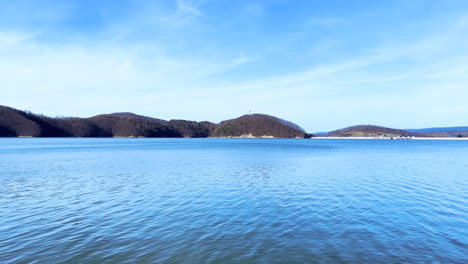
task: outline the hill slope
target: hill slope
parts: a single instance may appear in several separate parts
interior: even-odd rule
[[[254,114],[252,115],[245,115],[238,118],[221,122],[219,126],[214,130],[213,136],[220,137],[264,137],[287,138],[303,138],[307,136],[304,130],[297,125],[288,121],[268,115],[258,114]]]
[[[109,116],[114,116],[123,118],[134,119],[142,119],[150,121],[153,121],[161,123],[166,123],[167,121],[165,120],[151,117],[139,115],[129,112],[115,112],[117,113],[107,114]]]
[[[121,113],[103,114],[87,118],[53,118],[18,110],[8,107],[0,106],[0,137],[15,137],[19,136],[40,137],[240,137],[244,136],[259,137],[276,137],[291,138],[298,137],[303,138],[307,136],[303,129],[293,123],[271,116],[258,114],[245,116],[215,124],[207,121],[201,122],[182,120],[173,120],[167,121],[160,119],[125,112]]]
[[[358,126],[353,126],[333,131],[328,133],[327,136],[334,137],[375,137],[379,136],[383,134],[388,137],[409,136],[422,136],[408,131],[372,125],[356,125]]]
[[[100,136],[123,137],[179,137],[181,136],[179,132],[165,124],[167,121],[131,114],[121,115],[117,114],[102,114],[104,115],[99,115],[86,119],[101,132]]]
[[[18,110],[8,107],[0,106],[0,136],[4,137],[13,136],[38,137],[57,137],[70,136],[67,132],[53,124],[52,119],[42,116],[38,115],[28,112]]]
[[[166,125],[167,121],[137,115],[129,113],[105,114],[87,118],[52,118],[14,109],[8,107],[0,106],[0,137],[18,136],[39,137],[180,137],[183,135],[173,127]]]

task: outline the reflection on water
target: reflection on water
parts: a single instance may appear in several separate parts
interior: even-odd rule
[[[302,263],[306,262],[351,263],[468,263],[468,142],[460,141],[299,140],[236,139],[0,139],[0,263]]]

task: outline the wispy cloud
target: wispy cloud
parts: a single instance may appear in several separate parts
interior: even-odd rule
[[[23,43],[36,37],[41,34],[38,32],[29,33],[13,32],[0,32],[0,47],[7,48]]]
[[[129,111],[166,118],[207,119],[217,121],[245,113],[249,110],[269,113],[298,122],[310,131],[336,128],[342,125],[367,122],[378,122],[382,115],[390,115],[383,125],[408,127],[413,118],[400,119],[396,117],[411,111],[422,127],[428,119],[424,114],[431,111],[441,120],[452,111],[458,111],[456,118],[467,113],[460,98],[468,97],[467,87],[468,29],[467,15],[453,17],[445,21],[443,30],[437,28],[403,39],[396,36],[383,40],[378,44],[370,44],[364,49],[346,46],[341,54],[334,54],[350,37],[331,33],[317,39],[309,31],[294,40],[277,34],[274,27],[287,27],[270,21],[270,32],[264,32],[264,26],[251,25],[252,29],[239,29],[258,33],[247,38],[235,31],[223,31],[237,24],[232,19],[245,19],[245,14],[230,15],[230,21],[223,21],[219,15],[213,16],[205,7],[211,3],[179,0],[166,2],[144,2],[137,6],[131,6],[122,14],[114,14],[104,23],[99,22],[94,31],[74,30],[75,24],[65,28],[58,27],[73,10],[73,6],[61,7],[65,12],[59,17],[46,18],[56,9],[24,4],[15,9],[25,8],[25,17],[29,11],[40,21],[46,21],[38,26],[15,23],[15,27],[0,23],[0,78],[2,82],[0,90],[0,103],[53,115],[91,115],[104,112]],[[326,16],[315,16],[299,27],[299,31],[310,25],[332,27],[339,33],[347,33],[349,18]],[[310,61],[303,61],[299,58],[321,43],[333,43],[315,51],[326,55],[324,60],[309,54]],[[236,9],[260,16],[272,11],[261,6],[250,5]],[[300,63],[285,65],[278,59],[282,52],[297,58]],[[39,10],[45,10],[41,19]],[[9,17],[22,17],[11,13]],[[275,46],[275,53],[268,47]]]

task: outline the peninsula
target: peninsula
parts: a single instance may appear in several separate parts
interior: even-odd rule
[[[311,137],[302,128],[293,123],[270,115],[258,114],[245,115],[238,118],[224,121],[217,124],[206,121],[200,122],[184,120],[165,120],[128,113],[121,113],[103,114],[87,118],[67,117],[53,118],[0,105],[0,137],[154,137],[177,138],[183,137],[194,138],[217,137],[256,138],[304,138]]]

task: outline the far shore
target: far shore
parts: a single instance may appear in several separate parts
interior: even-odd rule
[[[468,138],[446,137],[413,137],[415,138],[405,139],[392,139],[395,140],[468,140]],[[376,140],[393,140],[391,139],[383,139],[371,137],[313,137],[310,139],[357,139]]]
[[[269,136],[257,137],[252,137],[235,136],[231,137],[193,137],[197,139],[200,138],[223,139],[319,139],[317,140],[324,139],[351,140],[397,140],[397,141],[401,140],[405,141],[406,140],[432,140],[459,141],[463,141],[468,140],[468,137],[461,138],[451,137],[416,137],[408,139],[400,139],[396,138],[392,139],[388,138],[381,139],[383,138],[365,137],[326,137],[320,136],[322,137],[300,138],[299,137],[293,138],[282,138]],[[128,138],[126,139],[133,138],[137,139],[146,138],[174,139],[187,138],[191,137],[153,137],[131,136],[125,137],[121,136],[107,137],[41,137],[21,136],[16,137],[0,137],[1,138],[88,138],[86,139],[93,138],[112,138],[117,139],[121,138],[123,139]]]

